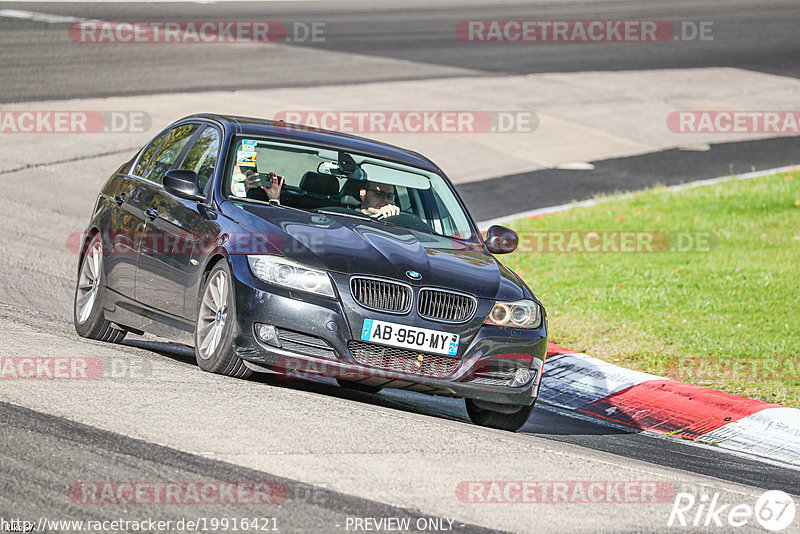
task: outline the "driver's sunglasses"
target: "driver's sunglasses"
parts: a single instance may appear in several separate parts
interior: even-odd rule
[[[390,193],[382,191],[378,189],[372,188],[370,188],[366,190],[373,192],[386,198],[390,201],[394,201],[396,198],[396,194],[394,193]]]

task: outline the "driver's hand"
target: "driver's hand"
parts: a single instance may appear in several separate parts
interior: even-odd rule
[[[371,217],[385,218],[393,216],[400,214],[400,209],[398,206],[391,204],[385,205],[379,208],[371,207],[367,209]]]

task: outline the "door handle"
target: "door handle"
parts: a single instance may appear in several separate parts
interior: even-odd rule
[[[158,217],[158,213],[156,209],[154,208],[148,208],[146,211],[146,215],[148,219],[154,219]]]
[[[114,196],[114,202],[119,206],[121,206],[124,202],[126,197],[125,193],[118,193],[118,194]]]

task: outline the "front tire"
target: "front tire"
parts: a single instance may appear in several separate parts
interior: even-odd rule
[[[236,321],[235,299],[230,268],[225,260],[220,260],[212,269],[205,281],[201,293],[195,330],[195,354],[198,365],[202,370],[233,377],[244,378],[251,376],[252,371],[244,365],[244,361],[236,355],[233,343]]]
[[[470,419],[475,424],[492,428],[514,432],[523,426],[527,421],[533,409],[534,405],[526,406],[496,405],[470,399],[465,399],[466,408]],[[495,406],[498,409],[490,409]],[[518,410],[514,411],[515,408],[519,408]]]
[[[126,331],[115,328],[104,318],[102,299],[105,288],[102,242],[99,233],[91,240],[80,266],[74,299],[73,320],[76,331],[81,337],[114,343],[119,343],[125,338]]]

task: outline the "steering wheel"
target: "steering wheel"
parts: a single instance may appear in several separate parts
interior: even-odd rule
[[[433,229],[417,215],[409,211],[402,211],[399,214],[387,217],[377,217],[377,219],[399,225],[408,228],[428,232],[434,231]]]
[[[392,219],[390,218],[397,217],[403,215],[408,215],[419,218],[413,213],[413,212],[405,210],[401,210],[398,214],[391,216],[385,216],[382,214],[375,217],[374,218],[381,220]]]

